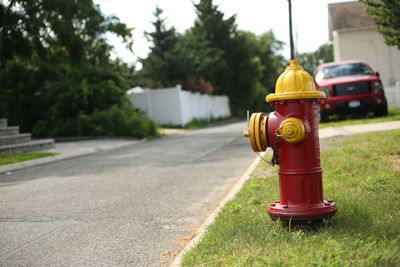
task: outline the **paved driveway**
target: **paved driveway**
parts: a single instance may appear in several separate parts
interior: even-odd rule
[[[16,171],[9,174],[0,174],[0,265],[11,266],[108,266],[122,265],[143,266],[157,266],[167,262],[176,249],[183,245],[185,238],[189,236],[196,227],[200,226],[209,213],[225,195],[250,164],[255,157],[249,146],[248,140],[242,137],[242,131],[245,127],[245,123],[234,123],[221,126],[193,131],[113,150]]]

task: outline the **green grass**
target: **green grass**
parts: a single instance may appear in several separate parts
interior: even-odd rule
[[[32,153],[25,153],[5,154],[0,154],[0,166],[3,165],[15,163],[30,160],[45,157],[56,155],[58,153],[48,152],[36,152]]]
[[[343,120],[338,120],[338,118],[334,119],[330,122],[325,123],[321,123],[319,124],[319,128],[333,127],[350,125],[363,124],[369,123],[384,122],[389,121],[400,120],[400,107],[398,106],[390,106],[388,112],[388,116],[382,117],[375,117],[359,118]]]
[[[183,266],[400,266],[400,131],[391,131],[325,140],[323,146],[330,149],[321,152],[322,164],[324,171],[324,191],[325,199],[333,199],[337,204],[339,209],[330,226],[326,226],[315,232],[307,232],[285,228],[270,219],[266,212],[268,204],[279,199],[277,176],[267,177],[271,167],[262,162],[237,196],[225,206],[200,243],[186,255],[183,262]]]

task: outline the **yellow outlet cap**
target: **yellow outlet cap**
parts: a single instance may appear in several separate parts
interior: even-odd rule
[[[278,129],[279,133],[278,136],[283,138],[286,142],[291,143],[297,143],[303,140],[305,136],[305,127],[303,122],[299,119],[294,117],[290,117],[290,118],[285,119],[280,125]]]

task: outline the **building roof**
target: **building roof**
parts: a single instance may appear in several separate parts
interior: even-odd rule
[[[338,30],[352,29],[361,28],[370,28],[375,27],[374,23],[371,19],[366,17],[365,12],[365,4],[355,1],[351,1],[353,2],[333,3],[328,5],[329,21],[329,29],[330,37],[332,37],[332,32]]]

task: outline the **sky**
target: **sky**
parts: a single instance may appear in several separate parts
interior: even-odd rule
[[[114,47],[113,56],[118,57],[129,63],[135,63],[138,57],[145,57],[149,52],[149,43],[144,36],[144,31],[152,32],[153,28],[151,22],[155,20],[153,13],[156,6],[163,9],[168,27],[173,26],[180,33],[193,26],[196,17],[192,1],[198,4],[199,0],[93,0],[99,5],[104,15],[114,15],[120,18],[121,22],[125,23],[130,27],[134,28],[133,34],[134,42],[133,50],[134,54],[127,50],[120,40],[114,36],[109,35],[108,39]],[[226,18],[236,14],[236,21],[239,29],[253,32],[258,35],[268,31],[272,30],[277,38],[287,44],[280,54],[290,58],[289,45],[288,6],[288,0],[214,0],[214,4],[218,5],[220,10],[224,13]],[[328,3],[346,2],[349,0],[292,0],[292,8],[294,43],[299,53],[315,51],[321,45],[329,41],[328,18]]]

